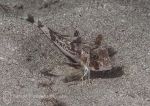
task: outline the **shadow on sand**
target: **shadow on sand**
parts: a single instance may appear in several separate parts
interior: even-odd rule
[[[119,66],[118,67],[114,67],[112,70],[104,71],[91,71],[91,74],[90,79],[96,79],[101,78],[105,79],[110,78],[115,78],[120,77],[124,74],[123,69],[123,67]],[[66,83],[74,81],[81,81],[81,77],[83,76],[74,75],[76,76],[68,76],[63,79],[63,82]]]
[[[119,66],[120,67],[115,67],[111,70],[105,71],[91,71],[91,79],[102,78],[107,78],[105,79],[109,78],[113,78],[120,77],[125,73],[123,71],[123,67]]]

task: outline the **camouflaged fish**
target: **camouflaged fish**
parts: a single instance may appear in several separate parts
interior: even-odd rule
[[[36,25],[42,30],[48,39],[52,39],[51,40],[60,51],[66,56],[72,60],[72,63],[69,63],[70,65],[75,66],[79,66],[83,68],[84,73],[83,77],[87,76],[89,80],[90,76],[90,71],[102,71],[111,70],[112,68],[111,60],[110,59],[107,48],[106,48],[102,46],[101,47],[102,35],[98,35],[95,40],[94,45],[90,46],[86,46],[86,44],[82,42],[82,38],[80,36],[79,31],[76,30],[74,33],[74,37],[70,40],[70,38],[66,37],[66,36],[54,31],[51,29],[45,26],[39,21],[38,21]],[[33,19],[29,19],[33,21],[30,23],[34,22]],[[28,17],[31,18],[31,17],[32,16]]]

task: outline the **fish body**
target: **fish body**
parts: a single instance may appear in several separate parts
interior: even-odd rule
[[[79,35],[79,31],[76,30],[74,33],[74,35],[73,39],[69,40],[68,38],[61,34],[49,28],[44,25],[39,21],[38,22],[34,24],[37,25],[48,39],[50,39],[59,50],[67,57],[71,59],[73,63],[78,65],[82,67],[86,67],[86,70],[88,67],[88,70],[93,71],[100,71],[111,70],[112,68],[111,60],[108,51],[108,49],[102,46],[101,45],[102,39],[102,35],[97,35],[93,46],[85,46],[83,42],[82,43],[82,39]]]

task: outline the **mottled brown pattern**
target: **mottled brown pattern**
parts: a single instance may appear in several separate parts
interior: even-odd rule
[[[82,42],[82,38],[78,35],[80,35],[78,30],[75,30],[73,39],[67,38],[66,38],[61,34],[57,32],[56,32],[49,28],[43,25],[42,24],[39,20],[37,25],[46,35],[47,36],[51,35],[51,39],[53,42],[60,50],[62,52],[68,57],[76,63],[77,63],[82,66],[85,67],[85,66],[89,68],[89,70],[94,71],[100,71],[111,70],[112,68],[111,61],[108,53],[108,49],[105,48],[101,46],[102,39],[102,35],[101,34],[97,35],[97,36],[94,42],[94,45],[89,46],[91,45],[85,46],[86,45]],[[34,18],[32,17],[33,19],[33,23],[34,22]],[[31,17],[30,15],[27,16],[29,16]],[[40,22],[40,26],[39,24]],[[48,38],[50,37],[46,37]]]
[[[101,34],[97,35],[97,36],[94,42],[94,45],[88,47],[84,47],[82,40],[83,39],[79,36],[79,32],[76,30],[74,34],[74,36],[77,38],[73,39],[75,40],[69,41],[63,38],[63,36],[60,36],[62,35],[56,32],[52,33],[51,32],[51,36],[54,43],[55,41],[59,46],[63,47],[64,50],[73,55],[75,56],[73,57],[80,59],[79,64],[88,66],[89,67],[91,71],[101,71],[110,70],[112,69],[111,62],[108,52],[109,51],[105,48],[101,46],[102,39],[102,35]],[[53,39],[53,37],[54,35],[56,39]],[[69,42],[69,44],[65,43],[68,42]],[[51,28],[50,31],[52,32]]]

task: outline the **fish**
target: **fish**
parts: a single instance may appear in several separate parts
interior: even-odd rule
[[[71,62],[67,64],[69,64],[73,66],[78,66],[83,68],[84,75],[83,76],[83,77],[87,76],[89,80],[90,78],[90,72],[93,71],[102,71],[111,70],[112,68],[112,63],[109,55],[108,50],[106,47],[102,46],[101,41],[102,43],[103,38],[101,34],[98,34],[94,41],[93,45],[89,45],[84,42],[83,41],[78,30],[75,30],[74,34],[75,35],[71,38],[65,35],[59,33],[46,26],[42,24],[42,22],[38,20],[38,22],[34,25],[37,25],[38,28],[41,29],[41,30],[47,38],[51,40],[56,47],[67,57],[71,60]],[[33,21],[30,23],[34,22],[36,21]],[[28,16],[32,17],[29,15],[28,15]]]

